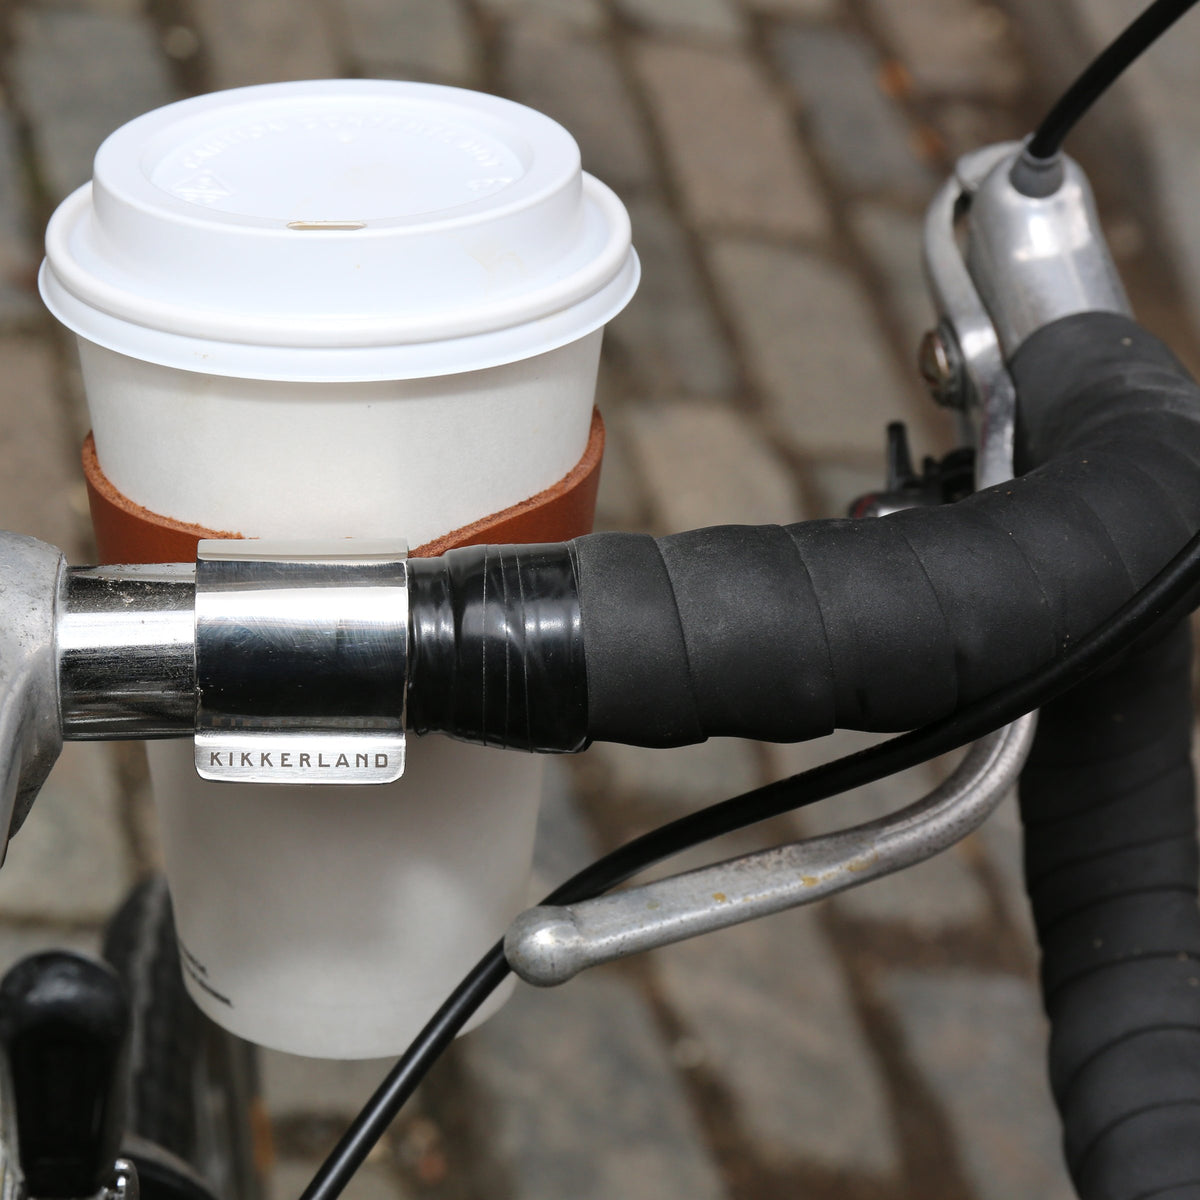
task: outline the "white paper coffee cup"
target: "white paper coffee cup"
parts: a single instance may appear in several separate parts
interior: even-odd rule
[[[622,204],[580,169],[576,143],[549,118],[495,97],[410,82],[320,81],[239,89],[173,104],[123,126],[97,152],[94,182],[66,199],[50,223],[40,288],[51,311],[77,334],[100,467],[127,499],[160,516],[253,537],[403,537],[416,546],[525,500],[567,476],[586,447],[602,326],[629,300],[639,275]],[[525,900],[540,777],[538,759],[431,739],[411,741],[407,777],[389,788],[250,788],[195,779],[189,743],[150,746],[169,875],[192,996],[214,1019],[248,1039],[298,1053],[349,1058],[397,1053]]]

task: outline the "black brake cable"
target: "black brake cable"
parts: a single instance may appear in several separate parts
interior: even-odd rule
[[[868,749],[724,801],[660,827],[607,854],[571,878],[546,897],[542,904],[569,904],[601,894],[657,862],[716,837],[897,773],[974,741],[1064,693],[1161,622],[1180,618],[1200,600],[1200,536],[1198,532],[1171,562],[1107,620],[1039,672],[1007,686],[941,720]],[[499,942],[471,970],[398,1061],[326,1159],[302,1195],[301,1200],[335,1200],[444,1049],[510,971]]]
[[[1145,50],[1196,4],[1198,0],[1154,0],[1105,50],[1098,55],[1067,90],[1043,120],[1025,148],[1031,158],[1045,160],[1055,158],[1067,134],[1092,105]]]

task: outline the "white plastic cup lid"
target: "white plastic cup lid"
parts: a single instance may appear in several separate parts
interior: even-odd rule
[[[411,82],[336,80],[262,85],[200,96],[150,112],[115,131],[97,151],[93,181],[66,198],[49,223],[39,288],[49,309],[73,332],[113,351],[169,367],[244,378],[343,381],[414,378],[461,372],[521,360],[571,342],[603,325],[625,306],[637,285],[639,271],[624,207],[610,190],[580,169],[579,149],[565,128],[531,109],[491,95]]]

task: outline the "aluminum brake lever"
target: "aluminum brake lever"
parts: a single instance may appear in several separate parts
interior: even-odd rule
[[[909,867],[945,850],[979,826],[1013,785],[1031,746],[1037,716],[1031,714],[975,743],[949,779],[919,801],[886,818],[835,833],[770,849],[565,907],[545,906],[528,909],[511,924],[505,939],[505,954],[514,971],[528,982],[544,987],[563,983],[588,967],[809,903]]]

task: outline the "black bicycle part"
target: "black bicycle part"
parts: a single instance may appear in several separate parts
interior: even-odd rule
[[[588,733],[593,739],[667,746],[723,735],[785,741],[804,740],[841,728],[900,730],[937,719],[1036,669],[1104,619],[1160,569],[1200,524],[1200,390],[1166,347],[1121,315],[1093,313],[1064,319],[1034,334],[1013,361],[1020,399],[1020,477],[943,508],[903,511],[876,521],[821,521],[786,527],[719,527],[658,538],[602,533],[575,541],[588,677]]]
[[[184,987],[168,889],[162,876],[153,876],[136,885],[111,919],[105,934],[103,955],[127,984],[133,1019],[126,1152],[138,1168],[143,1194],[151,1200],[188,1200],[199,1186],[220,1200],[260,1200],[264,1190],[263,1169],[265,1126],[259,1100],[255,1047],[217,1027],[193,1004]]]
[[[49,951],[26,958],[11,968],[0,983],[0,1039],[8,1062],[16,1120],[18,1152],[27,1194],[41,1198],[75,1198],[94,1195],[112,1181],[125,1120],[126,1076],[130,1028],[130,1006],[120,979],[107,965],[67,951]]]
[[[885,456],[885,482],[882,489],[858,497],[847,507],[847,515],[855,519],[872,518],[908,508],[933,506],[957,502],[974,492],[975,454],[972,448],[957,448],[938,460],[926,455],[919,474],[913,464],[905,422],[895,421],[888,424],[886,431]]]
[[[1083,1200],[1137,1200],[1142,1197],[1200,1195],[1200,971],[1200,913],[1197,909],[1197,857],[1194,782],[1190,754],[1192,724],[1189,639],[1182,628],[1170,640],[1137,646],[1112,669],[1046,707],[1020,790],[1026,837],[1026,881],[1043,954],[1041,972],[1046,1009],[1051,1021],[1051,1085],[1062,1117],[1065,1155],[1072,1178]],[[1075,390],[1078,404],[1057,418],[1062,422],[1088,420],[1087,400],[1111,391],[1113,384],[1086,373],[1079,380],[1062,356],[1074,352],[1071,339],[1042,344],[1035,339],[1015,357],[1014,376],[1019,390],[1035,377],[1051,390]],[[1028,430],[1019,440],[1023,454],[1037,457],[1041,447]],[[1194,493],[1200,481],[1184,483]]]
[[[1061,320],[1030,337],[1013,361],[1020,399],[1020,477],[945,507],[907,510],[876,521],[830,520],[787,526],[720,526],[661,537],[600,532],[557,547],[477,547],[414,566],[416,579],[437,577],[440,590],[414,587],[409,708],[424,727],[499,745],[573,750],[589,739],[671,747],[722,735],[797,742],[846,728],[894,731],[930,723],[1039,669],[1119,607],[1160,569],[1200,525],[1200,389],[1162,343],[1119,314],[1089,313]]]
[[[191,1165],[152,1142],[127,1135],[122,1144],[122,1157],[133,1163],[137,1173],[139,1194],[137,1200],[229,1200],[226,1196],[218,1195]]]
[[[408,569],[411,638],[407,706],[407,726],[417,734],[437,730],[480,744],[546,752],[572,752],[586,746],[587,694],[583,641],[573,562],[566,544],[550,544],[526,547],[476,546],[453,550],[437,558],[410,559]]]
[[[1045,1006],[1051,1020],[1050,1076],[1063,1123],[1065,1156],[1072,1177],[1083,1200],[1125,1200],[1156,1195],[1193,1196],[1183,1185],[1200,1178],[1200,913],[1197,909],[1197,841],[1191,742],[1190,638],[1185,627],[1043,709],[1038,737],[1019,786],[1026,837],[1027,884],[1043,953],[1041,973]]]

